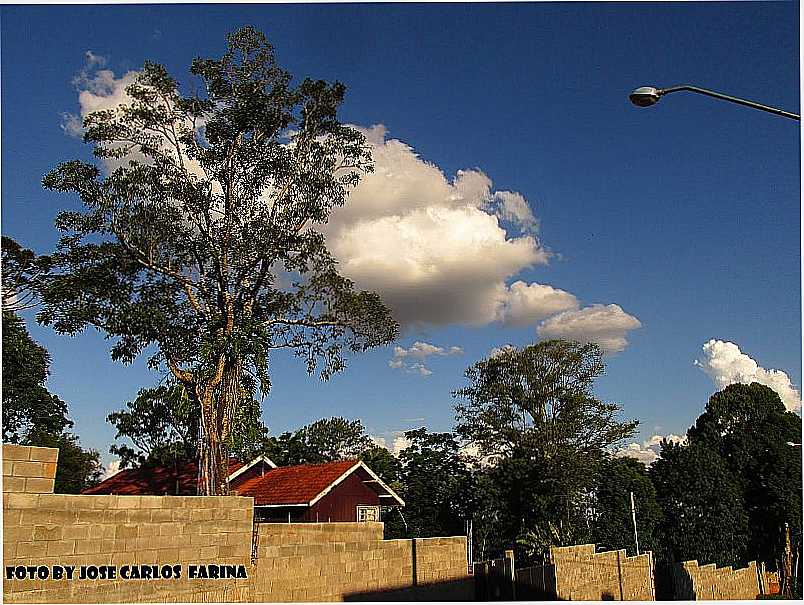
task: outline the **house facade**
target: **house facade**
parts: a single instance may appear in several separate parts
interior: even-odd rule
[[[268,457],[262,456],[246,464],[231,459],[229,466],[229,486],[233,494],[254,498],[255,520],[277,522],[338,522],[379,521],[382,507],[404,506],[404,501],[389,487],[362,461],[352,460],[278,467]],[[154,495],[192,495],[196,493],[197,467],[193,462],[171,468],[150,466],[123,470],[82,493],[89,494]]]

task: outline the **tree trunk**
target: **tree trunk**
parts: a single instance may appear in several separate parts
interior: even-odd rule
[[[217,407],[211,396],[207,396],[202,400],[201,411],[201,434],[199,442],[199,462],[198,495],[228,495],[227,471],[228,464],[224,444],[220,438],[220,429],[218,419]]]
[[[199,442],[199,462],[198,495],[225,495],[229,494],[228,477],[228,458],[227,441],[230,436],[232,421],[242,399],[242,360],[237,359],[226,365],[221,382],[214,391],[214,396],[209,391],[201,400],[201,438]]]

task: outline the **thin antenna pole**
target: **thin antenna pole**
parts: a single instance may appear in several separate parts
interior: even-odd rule
[[[630,496],[631,512],[632,516],[634,531],[634,535],[636,547],[636,555],[638,556],[640,555],[637,526],[635,507],[634,496],[633,491],[631,491]]]

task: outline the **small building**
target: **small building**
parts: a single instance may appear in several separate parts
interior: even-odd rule
[[[135,468],[122,470],[93,487],[84,490],[82,494],[99,495],[197,495],[198,467],[196,461],[185,461],[166,466],[146,465]],[[237,480],[242,481],[276,467],[275,463],[265,456],[261,456],[245,464],[233,458],[228,459],[229,481]]]
[[[313,522],[380,521],[381,506],[404,506],[404,501],[359,459],[318,464],[310,464],[275,468],[241,481],[231,482],[232,489],[242,496],[254,497],[255,519],[262,521]]]
[[[261,456],[245,465],[231,458],[229,464],[229,484],[232,494],[254,498],[255,521],[292,522],[334,522],[379,521],[382,507],[404,506],[404,501],[389,487],[362,461],[352,460],[278,467],[267,457]],[[93,487],[85,490],[84,494],[154,495],[195,495],[199,468],[194,461],[172,467],[148,466],[123,470]]]

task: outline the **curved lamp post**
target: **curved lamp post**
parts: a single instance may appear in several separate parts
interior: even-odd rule
[[[776,108],[751,101],[734,97],[699,87],[688,85],[680,85],[667,88],[659,88],[650,86],[646,86],[635,89],[628,97],[634,105],[641,107],[647,107],[656,104],[664,95],[675,92],[682,91],[692,92],[735,103],[768,112],[777,115],[800,121],[800,115],[789,112]]]

